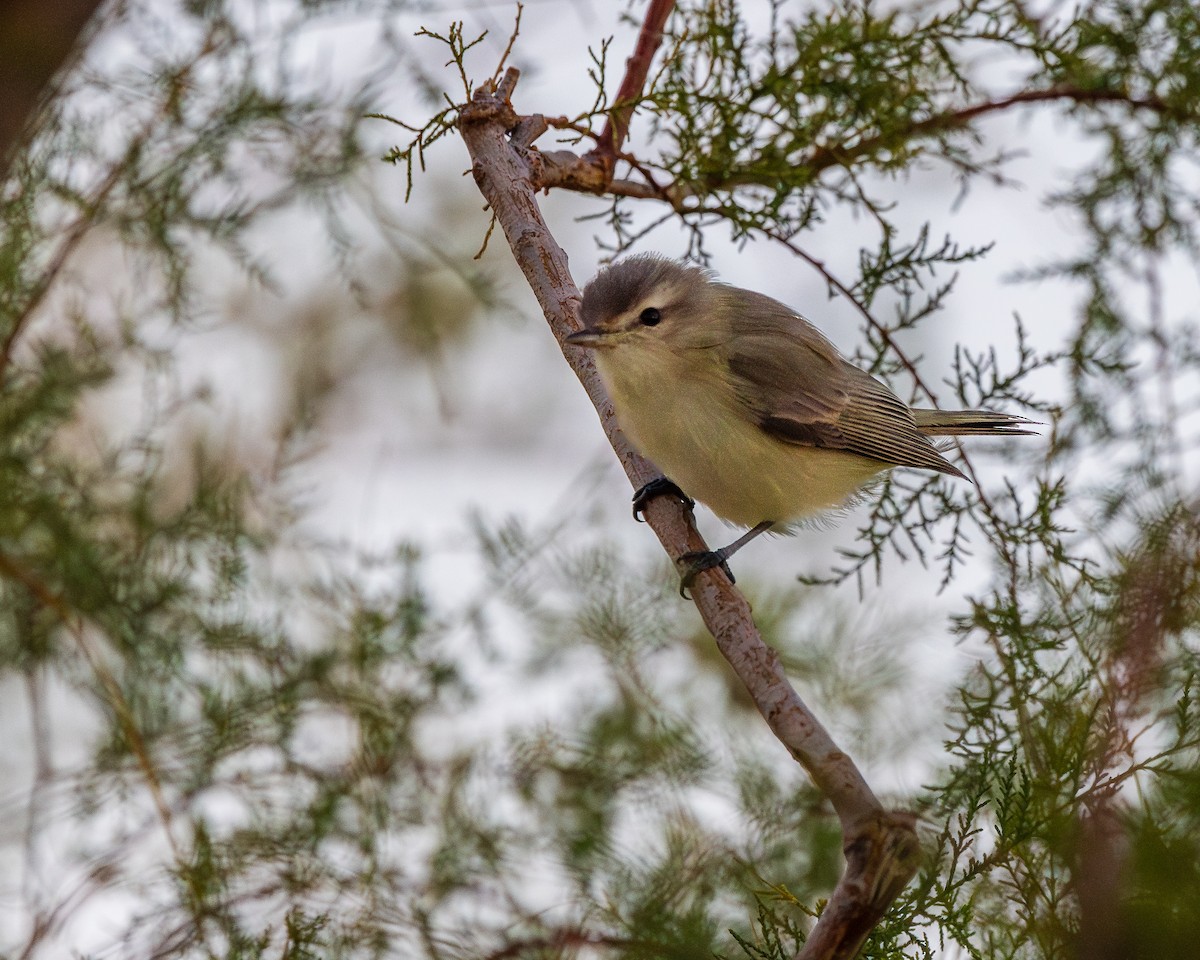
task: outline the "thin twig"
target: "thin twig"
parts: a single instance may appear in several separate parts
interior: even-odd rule
[[[576,133],[581,137],[586,137],[595,142],[599,142],[601,136],[584,124],[571,120],[565,116],[544,117],[544,119],[548,126],[557,129],[568,130]]]
[[[516,6],[515,22],[505,47],[495,71],[491,79],[491,83],[495,84],[499,77],[513,49],[515,42],[519,36],[521,18],[524,7],[523,3],[518,2]]]
[[[13,320],[0,346],[0,378],[4,374],[10,362],[17,340],[27,323],[43,300],[46,294],[83,237],[94,224],[91,213],[81,215],[66,231],[54,255],[44,269],[20,312]],[[97,198],[101,201],[115,185],[122,168],[118,167],[111,173]]]
[[[44,667],[39,662],[27,666],[24,674],[33,752],[33,775],[28,797],[24,839],[24,877],[22,886],[30,917],[35,915],[35,891],[36,849],[39,827],[46,809],[46,792],[53,776],[53,766],[50,757],[50,740],[41,677]]]
[[[55,614],[74,641],[100,683],[145,780],[176,862],[181,865],[185,862],[174,835],[172,814],[166,801],[158,774],[132,712],[130,705],[114,676],[93,646],[79,617],[72,610],[67,602],[35,575],[4,554],[0,552],[0,575],[21,584],[38,603]]]
[[[172,100],[168,97],[163,100],[150,118],[124,149],[123,159],[115,164],[91,196],[82,205],[85,209],[72,224],[63,231],[61,241],[27,298],[24,305],[12,322],[0,345],[0,383],[11,360],[16,343],[25,326],[42,302],[56,279],[82,240],[97,223],[104,204],[134,163],[172,108]],[[187,75],[186,70],[180,77],[181,85]]]
[[[834,166],[847,166],[882,149],[964,127],[977,118],[1016,106],[1066,99],[1081,105],[1112,103],[1174,116],[1179,112],[1157,97],[1137,98],[1122,91],[1092,90],[1063,85],[1040,90],[1022,91],[1005,97],[982,102],[917,121],[906,127],[847,145],[816,147],[808,157],[797,161],[794,168],[816,175]],[[688,212],[686,201],[718,191],[757,186],[778,189],[778,177],[746,171],[736,172],[695,183],[673,183],[664,187],[626,179],[611,181],[603,191],[608,194],[639,199],[655,199],[668,203],[679,212]],[[543,188],[590,189],[579,187],[577,179],[555,183],[551,169],[547,180],[541,183]],[[597,164],[601,151],[600,146],[584,159]],[[602,146],[609,139],[603,131],[599,139]]]
[[[1176,112],[1158,97],[1138,98],[1119,90],[1081,88],[1070,85],[1059,85],[1041,90],[1028,90],[933,116],[913,123],[907,127],[869,138],[847,148],[829,148],[817,147],[806,161],[799,165],[816,173],[832,166],[840,166],[889,146],[915,138],[923,138],[966,126],[972,121],[987,114],[1002,111],[1012,106],[1066,99],[1078,104],[1116,103],[1164,114]]]
[[[617,156],[625,142],[637,100],[640,96],[653,59],[662,41],[665,24],[675,5],[674,0],[651,0],[649,5],[633,52],[626,62],[626,70],[614,102],[614,106],[602,130],[594,156],[606,167],[610,175]]]

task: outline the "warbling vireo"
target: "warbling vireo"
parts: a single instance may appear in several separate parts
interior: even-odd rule
[[[685,557],[685,588],[699,571],[719,565],[731,576],[724,561],[749,540],[768,529],[843,506],[873,477],[895,466],[924,468],[967,479],[928,439],[937,436],[1028,434],[1029,419],[997,412],[912,409],[881,382],[848,362],[812,324],[783,304],[764,295],[717,282],[709,271],[650,254],[624,259],[601,271],[584,289],[581,311],[584,328],[568,336],[567,343],[594,350],[597,367],[613,402],[619,423],[635,447],[664,471],[667,478],[644,486],[634,497],[635,518],[651,497],[667,494],[700,500],[721,518],[753,529],[723,549]]]

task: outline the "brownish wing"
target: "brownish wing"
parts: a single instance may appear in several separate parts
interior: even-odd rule
[[[911,411],[887,386],[846,361],[816,328],[778,301],[749,291],[737,290],[737,333],[722,345],[736,394],[765,432],[784,443],[841,450],[890,464],[924,468],[962,477],[962,472],[947,462],[919,429]]]

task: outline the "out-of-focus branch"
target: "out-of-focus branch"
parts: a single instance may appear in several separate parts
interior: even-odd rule
[[[837,745],[788,681],[776,652],[765,643],[754,624],[748,602],[718,568],[702,573],[691,588],[696,607],[724,656],[741,679],[773,733],[804,768],[831,803],[841,823],[847,868],[799,957],[807,959],[852,957],[890,903],[917,870],[918,842],[911,815],[885,811],[850,758]],[[472,158],[472,171],[571,366],[596,408],[606,434],[635,489],[658,475],[656,468],[630,447],[617,427],[613,409],[588,352],[564,346],[564,338],[578,327],[579,292],[569,272],[566,254],[551,235],[536,202],[537,182],[546,159],[529,146],[547,127],[542,117],[519,117],[510,101],[520,73],[511,68],[496,87],[482,87],[460,114],[459,129]],[[646,512],[648,522],[672,559],[706,547],[684,506],[665,497],[652,500]]]
[[[99,0],[7,0],[0,8],[0,171],[7,170],[11,155],[44,98],[51,78],[70,58],[82,29],[100,4]]]
[[[69,604],[36,576],[6,554],[0,552],[0,579],[20,584],[36,602],[57,616],[74,641],[97,678],[109,706],[113,711],[146,782],[165,833],[177,863],[182,864],[184,860],[174,835],[171,809],[166,801],[159,776],[147,745],[138,727],[130,704],[93,642],[82,619],[70,608]]]
[[[614,102],[614,107],[604,125],[597,146],[589,157],[604,169],[610,179],[618,155],[626,139],[636,102],[641,93],[654,56],[661,44],[666,21],[675,6],[675,0],[651,0],[648,7],[633,53],[626,61],[626,70]]]
[[[74,222],[62,230],[57,246],[19,311],[11,320],[7,331],[0,340],[0,383],[12,360],[18,340],[42,303],[56,280],[94,224],[92,211],[100,209],[108,197],[116,188],[127,171],[126,162],[114,164],[104,179],[88,199],[87,210],[79,215]],[[132,141],[125,157],[135,157],[138,147],[147,141],[161,113],[166,107],[165,103],[155,116]]]
[[[1102,734],[1090,763],[1092,784],[1079,808],[1079,848],[1074,885],[1080,908],[1078,956],[1106,960],[1128,956],[1130,932],[1123,923],[1122,907],[1128,892],[1131,845],[1125,822],[1126,805],[1120,794],[1128,767],[1137,763],[1136,744],[1146,727],[1147,700],[1157,684],[1168,636],[1193,619],[1200,587],[1200,524],[1194,504],[1181,504],[1166,515],[1139,550],[1127,559],[1110,644],[1110,656],[1103,668],[1104,693],[1098,718]]]

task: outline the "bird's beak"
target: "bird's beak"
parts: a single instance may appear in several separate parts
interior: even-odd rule
[[[586,327],[568,335],[565,339],[566,343],[576,346],[587,348],[593,348],[605,346],[608,335],[605,331],[592,327]]]

